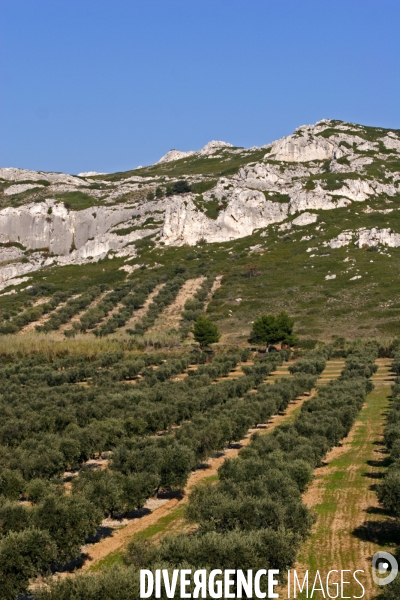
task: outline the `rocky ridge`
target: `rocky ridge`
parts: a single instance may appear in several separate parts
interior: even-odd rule
[[[155,166],[112,175],[81,173],[77,176],[59,173],[46,173],[13,168],[0,168],[0,285],[0,289],[20,283],[30,272],[55,265],[80,264],[114,256],[125,256],[127,264],[137,256],[137,240],[148,237],[160,246],[196,245],[200,240],[211,243],[230,241],[253,234],[257,230],[276,225],[283,231],[316,223],[320,211],[344,209],[352,204],[382,199],[394,205],[386,211],[397,210],[396,199],[400,199],[400,132],[323,119],[315,125],[301,126],[291,135],[259,148],[241,149],[224,142],[211,142],[198,152],[169,151]],[[387,229],[359,229],[345,230],[328,244],[333,249],[347,244],[400,246],[400,234]],[[164,192],[178,179],[187,181],[193,191],[184,193]],[[234,168],[223,169],[226,164],[235,164]]]

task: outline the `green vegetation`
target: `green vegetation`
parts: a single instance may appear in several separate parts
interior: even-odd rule
[[[206,301],[209,294],[214,280],[213,276],[204,279],[202,284],[193,297],[186,301],[184,308],[181,314],[182,318],[179,329],[182,339],[185,339],[188,335],[195,321],[199,318],[203,311],[205,301]]]
[[[204,315],[200,315],[196,321],[193,328],[193,333],[195,341],[198,342],[201,349],[207,347],[211,344],[215,343],[219,341],[220,337],[217,326],[208,319]]]
[[[389,467],[385,475],[383,482],[378,486],[377,491],[379,501],[386,510],[397,519],[397,527],[399,526],[400,512],[400,378],[397,377],[392,389],[392,399],[384,433],[384,439],[386,447],[389,452]],[[382,600],[397,600],[400,592],[400,583],[398,577],[383,590]],[[400,352],[396,351],[392,365],[393,370],[398,376],[400,373]],[[397,548],[397,558],[399,558],[399,548]]]
[[[146,281],[141,285],[136,285],[133,293],[122,296],[121,300],[122,306],[118,311],[113,314],[111,318],[101,324],[99,328],[92,330],[94,334],[102,337],[114,332],[125,325],[133,315],[134,311],[142,307],[149,293],[156,287],[157,279],[151,279]]]
[[[315,397],[305,402],[293,422],[278,427],[268,436],[254,435],[250,444],[240,452],[238,459],[226,460],[219,470],[219,481],[216,485],[198,488],[191,496],[188,509],[188,517],[200,526],[195,535],[166,536],[157,544],[139,548],[135,542],[130,545],[126,561],[138,567],[144,564],[149,568],[166,561],[174,567],[185,561],[196,568],[213,568],[217,565],[226,568],[275,568],[285,572],[293,564],[301,541],[309,535],[312,523],[311,514],[301,501],[301,494],[311,480],[313,469],[320,464],[327,451],[348,434],[365,400],[366,393],[373,387],[368,381],[368,375],[360,376],[361,365],[366,373],[372,372],[377,349],[371,347],[351,352],[340,378],[327,384]],[[258,390],[264,401],[270,400],[269,415],[278,409],[282,385],[287,386],[286,402],[314,384],[315,377],[299,372],[291,381],[282,380],[273,386],[263,386]]]
[[[134,355],[120,351],[105,351],[92,355],[66,353],[64,348],[58,357],[36,352],[10,362],[3,360],[0,370],[3,391],[2,402],[9,408],[0,419],[0,447],[9,449],[0,469],[0,554],[12,544],[16,535],[28,535],[31,527],[35,527],[42,552],[49,546],[49,551],[40,562],[26,559],[28,575],[8,574],[6,583],[13,590],[23,592],[33,572],[45,572],[54,560],[61,564],[77,556],[86,538],[95,532],[104,516],[117,516],[142,507],[147,498],[159,490],[178,489],[184,486],[192,468],[229,443],[242,438],[252,421],[264,418],[266,407],[258,394],[250,394],[245,404],[240,398],[260,382],[285,358],[285,353],[269,357],[237,381],[222,381],[212,384],[212,380],[228,374],[246,356],[231,352],[216,355],[212,362],[201,366],[183,381],[175,382],[170,378],[204,357],[201,353],[171,355],[164,353]],[[104,470],[85,468],[86,461],[105,452],[111,453],[109,468]],[[79,473],[72,481],[71,494],[65,494],[65,472],[69,468]],[[9,573],[4,559],[0,573]],[[126,382],[139,377],[135,386]],[[173,424],[182,426],[167,433]],[[162,437],[153,435],[162,430],[166,432]],[[7,597],[3,581],[2,597]]]
[[[358,136],[367,141],[372,141],[370,142],[378,141],[378,139],[385,136],[390,131],[400,134],[400,130],[392,129],[386,129],[378,127],[362,126],[355,125],[354,129],[346,131],[346,134],[351,135]],[[326,138],[328,138],[338,133],[334,127],[332,128],[328,128],[321,132],[316,135]],[[344,122],[336,121],[335,124],[339,124]]]
[[[243,439],[250,428],[264,428],[274,414],[284,421],[267,435],[254,434],[249,444],[194,490],[185,510],[182,502],[166,516],[134,535],[127,553],[118,549],[92,568],[98,575],[65,579],[33,592],[33,597],[54,600],[138,597],[138,567],[179,568],[287,568],[305,557],[308,568],[313,568],[339,508],[334,503],[350,494],[352,519],[369,478],[366,465],[380,431],[379,417],[389,401],[381,390],[371,392],[377,354],[390,357],[400,338],[400,248],[358,247],[355,236],[347,246],[332,249],[329,242],[345,230],[378,227],[400,231],[400,196],[381,195],[332,210],[316,210],[317,223],[282,231],[278,223],[245,238],[210,244],[201,238],[195,246],[170,247],[168,238],[150,234],[133,242],[137,255],[66,267],[50,266],[29,274],[30,280],[16,287],[17,293],[0,296],[0,597],[12,600],[28,591],[29,580],[81,558],[81,545],[94,540],[105,517],[118,522],[144,513],[148,498],[183,492],[192,471]],[[191,193],[196,208],[214,221],[226,207],[229,191],[239,178],[218,180],[264,160],[268,150],[223,149],[210,156],[193,156],[124,173],[101,176],[103,183],[93,181],[92,189],[113,190],[107,183],[142,174],[150,179],[126,181],[126,190],[113,203],[161,200],[167,209],[171,195]],[[400,164],[379,140],[387,130],[353,125],[352,134],[380,144],[376,151],[359,152],[372,160],[361,173],[337,173],[337,163],[327,160],[305,164],[312,176],[297,176],[297,189],[338,191],[347,179],[392,182]],[[375,479],[388,469],[375,488],[382,506],[380,519],[398,523],[400,498],[399,378],[394,385],[384,440],[390,454],[377,466],[370,465]],[[327,476],[322,501],[312,513],[301,501],[317,466],[323,470],[326,453],[341,444],[357,418],[357,426]],[[15,206],[49,197],[48,184],[9,198],[3,192],[11,183],[0,183],[1,204]],[[82,210],[102,202],[90,196],[90,188],[56,195],[70,210]],[[142,226],[122,222],[115,232],[124,236],[138,229],[158,227],[157,217],[149,211]],[[282,416],[293,400],[315,387],[318,376],[318,392]],[[348,555],[353,561],[364,531],[354,528]],[[288,350],[265,352],[249,345],[294,345],[294,355]],[[201,277],[196,294],[183,299],[188,280]],[[288,204],[288,194],[264,191],[267,200]],[[384,600],[398,599],[398,583],[385,590]],[[2,245],[19,247],[23,263],[33,251],[16,242]],[[228,193],[219,199],[211,192],[218,182]],[[270,167],[284,173],[286,164],[271,160]],[[327,138],[336,133],[337,121],[321,134]],[[336,162],[349,171],[352,163],[345,156]],[[392,368],[400,375],[400,355],[396,354]],[[331,356],[340,357],[340,367],[332,367]],[[374,339],[374,343],[349,342],[357,338]],[[344,477],[354,465],[354,481]],[[315,514],[320,518],[310,537]],[[179,322],[173,304],[182,311]],[[331,548],[320,559],[326,563]],[[55,209],[47,209],[49,222]]]
[[[71,192],[65,192],[60,194],[56,194],[55,197],[58,201],[63,202],[66,208],[77,211],[82,210],[89,208],[98,204],[98,201],[93,197],[83,192],[79,191],[75,191]]]
[[[313,580],[316,570],[326,574],[334,563],[336,569],[358,569],[360,564],[372,557],[375,552],[382,550],[394,553],[394,541],[396,537],[396,530],[389,514],[376,505],[376,491],[387,469],[388,461],[381,445],[382,433],[382,420],[386,414],[389,402],[390,388],[387,380],[390,370],[383,361],[378,361],[379,367],[372,381],[375,387],[368,395],[351,433],[340,447],[333,451],[321,469],[316,474],[316,479],[309,494],[317,520],[310,537],[301,547],[297,564],[310,569],[310,579]],[[376,598],[378,591],[377,586],[373,585],[370,568],[360,578],[366,589],[365,598]],[[330,362],[322,377],[331,377],[340,367],[340,363],[335,359]],[[347,586],[345,596],[360,595],[360,587],[354,583]],[[307,594],[297,594],[301,600],[305,600]],[[315,497],[316,503],[312,502]]]
[[[191,184],[191,191],[195,194],[202,194],[212,189],[217,184],[218,180],[217,179],[213,179],[209,180],[207,179],[202,181],[196,182]]]
[[[254,322],[251,337],[251,341],[262,342],[268,346],[274,344],[281,343],[287,345],[294,345],[295,341],[295,337],[293,334],[294,320],[285,311],[281,311],[278,315],[263,315]]]
[[[227,206],[226,200],[219,200],[213,196],[210,200],[205,201],[201,194],[194,199],[194,203],[198,209],[202,212],[209,218],[216,220],[221,210],[225,210]]]
[[[243,150],[241,154],[233,153],[229,150],[222,150],[217,152],[221,158],[210,156],[193,156],[166,163],[156,164],[148,167],[140,168],[131,171],[116,173],[109,175],[96,176],[96,179],[108,181],[119,181],[130,177],[134,175],[149,177],[166,175],[170,177],[179,177],[187,175],[202,175],[217,176],[230,175],[235,173],[243,166],[250,162],[261,161],[267,152],[263,149],[261,150],[249,151]]]
[[[183,194],[187,193],[191,191],[191,187],[187,181],[185,180],[181,180],[177,181],[171,185],[167,185],[166,191],[167,197],[168,195],[177,194]]]
[[[153,271],[155,276],[160,270],[163,276],[170,279],[176,266],[185,266],[187,277],[224,273],[223,285],[216,292],[207,309],[207,314],[217,325],[224,339],[235,343],[247,341],[252,322],[263,314],[285,310],[295,319],[294,333],[298,336],[330,342],[333,335],[343,336],[347,339],[382,337],[393,337],[400,334],[400,327],[396,310],[400,310],[400,248],[391,248],[383,254],[354,246],[332,249],[322,245],[347,229],[358,227],[388,227],[388,222],[394,231],[400,231],[400,212],[395,210],[389,215],[378,213],[364,213],[357,202],[348,207],[316,212],[319,222],[324,221],[317,238],[301,241],[302,237],[316,237],[315,225],[306,226],[290,232],[290,238],[285,238],[278,228],[270,227],[266,238],[256,232],[250,237],[223,243],[191,247],[155,247],[150,237],[135,243],[140,255],[129,263],[151,267],[156,263],[163,266]],[[125,279],[126,273],[118,268],[124,264],[124,258],[113,258],[86,265],[47,268],[32,274],[31,285],[48,284],[54,286],[51,295],[59,291],[82,293],[92,286],[104,283],[112,287]],[[0,317],[8,316],[9,321],[29,307],[24,305],[37,299],[28,290],[14,295],[0,297]],[[382,197],[369,204],[375,209],[383,210],[397,204],[388,204]],[[249,247],[260,243],[261,253],[249,255]],[[146,272],[138,269],[133,277],[142,281],[146,276]],[[325,276],[330,273],[336,274],[336,279],[325,282]],[[254,277],[247,276],[248,268],[253,266]],[[360,280],[349,281],[356,274],[363,276]],[[315,251],[307,253],[308,247],[317,247]],[[241,303],[236,302],[235,298],[243,298]],[[351,259],[349,263],[342,262],[347,258]]]
[[[143,335],[155,322],[157,318],[163,311],[166,307],[174,301],[185,280],[179,273],[176,277],[166,283],[155,297],[150,305],[146,314],[140,321],[136,322],[133,329],[127,329],[127,333],[133,336],[138,335]]]

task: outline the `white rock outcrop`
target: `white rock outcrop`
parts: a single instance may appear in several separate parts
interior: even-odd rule
[[[400,234],[395,233],[389,228],[384,229],[374,228],[369,230],[364,228],[358,230],[358,237],[357,244],[359,248],[367,246],[377,246],[380,244],[389,247],[400,247]]]
[[[0,168],[0,200],[6,208],[0,209],[0,243],[12,245],[0,248],[0,286],[24,277],[32,271],[56,264],[79,264],[98,260],[108,255],[130,258],[136,255],[134,240],[149,235],[167,245],[195,245],[201,238],[209,242],[224,242],[247,236],[258,230],[266,229],[270,224],[280,224],[279,231],[316,223],[318,216],[311,211],[331,210],[348,207],[354,202],[369,202],[365,212],[388,214],[398,209],[394,201],[400,194],[400,173],[395,171],[393,157],[400,155],[400,139],[397,132],[382,132],[379,141],[370,141],[369,131],[360,125],[323,120],[314,125],[301,126],[293,134],[265,146],[246,149],[234,148],[226,142],[212,140],[199,151],[170,151],[158,162],[165,163],[185,157],[221,157],[221,171],[226,175],[186,175],[190,184],[206,183],[203,194],[190,193],[154,200],[149,193],[177,179],[172,175],[137,174],[104,179],[96,172],[82,172],[77,176],[60,173],[46,173],[14,168]],[[346,230],[322,245],[336,249],[354,242],[356,246],[379,245],[394,247],[400,244],[399,235],[388,229]],[[61,200],[68,200],[67,192],[82,192],[93,206],[84,210],[69,210]],[[387,171],[367,169],[375,159],[386,160],[389,154],[381,152],[383,144],[390,152]],[[236,173],[230,174],[230,157],[238,155],[243,166]],[[207,207],[214,209],[217,202],[219,211],[215,220],[207,216]],[[392,208],[373,207],[374,199],[390,203]],[[259,151],[262,147],[265,151],[261,160]],[[316,225],[315,234],[322,229]]]
[[[22,193],[30,189],[40,188],[43,187],[42,185],[38,183],[39,184],[20,184],[12,185],[4,190],[4,194],[8,196],[14,195],[17,194]]]
[[[192,200],[184,199],[178,196],[173,196],[165,214],[165,220],[162,232],[162,241],[167,245],[181,245],[186,244],[195,245],[200,239],[204,239],[208,242],[221,242],[228,241],[251,235],[255,229],[263,228],[273,223],[281,222],[287,217],[288,205],[267,200],[262,192],[237,188],[233,193],[226,209],[221,211],[216,220],[208,218],[204,213],[198,210]]]
[[[333,249],[341,248],[341,247],[349,245],[352,242],[353,238],[353,232],[349,231],[345,231],[341,233],[335,238],[334,238],[324,245],[328,245]]]
[[[105,234],[114,226],[119,223],[128,221],[138,211],[120,204],[114,207],[98,206],[79,211],[68,210],[63,203],[48,200],[42,203],[33,203],[16,208],[9,207],[0,211],[0,243],[18,242],[29,249],[38,249],[45,248],[57,255],[69,255],[71,248],[79,249],[87,243],[89,239],[96,239]]]
[[[47,181],[53,183],[69,183],[69,184],[82,186],[89,185],[84,180],[74,176],[62,173],[53,173],[14,168],[0,168],[0,178],[9,181],[19,181],[23,180],[28,181]]]
[[[207,143],[201,150],[197,151],[182,151],[173,149],[166,153],[156,164],[164,163],[173,161],[181,159],[187,157],[195,155],[201,156],[204,155],[209,155],[213,154],[219,150],[228,148],[232,148],[232,144],[226,142],[213,140]]]
[[[394,133],[390,132],[389,133],[389,134],[383,138],[382,139],[383,142],[387,149],[395,150],[396,152],[400,152],[400,139],[397,138]]]
[[[159,159],[156,164],[171,162],[177,160],[194,155],[196,151],[181,151],[173,149],[169,151]]]
[[[334,249],[349,245],[356,237],[355,245],[361,248],[382,245],[388,247],[400,247],[400,234],[394,232],[389,228],[382,228],[384,229],[375,228],[369,229],[365,228],[361,228],[353,232],[349,230],[343,232],[328,242],[323,244],[329,246]]]
[[[294,162],[307,162],[317,160],[322,160],[338,158],[342,157],[347,152],[335,142],[329,139],[316,135],[308,131],[299,132],[272,143],[270,155],[277,161]]]
[[[292,224],[299,226],[303,226],[317,222],[318,217],[317,216],[317,215],[312,213],[304,212],[298,217],[292,221]]]
[[[105,175],[108,173],[92,171],[87,171],[89,172],[84,172],[78,173],[78,177],[84,177],[100,175]]]

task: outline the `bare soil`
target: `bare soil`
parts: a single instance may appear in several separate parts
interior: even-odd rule
[[[97,306],[104,298],[109,292],[108,290],[103,293],[91,303],[83,310],[77,314],[72,317],[70,321],[64,324],[60,327],[58,331],[62,333],[67,329],[71,327],[72,327],[72,325],[80,320],[81,316],[89,310]]]
[[[187,300],[192,299],[195,294],[205,279],[204,277],[199,277],[199,278],[187,280],[179,291],[174,301],[169,305],[165,309],[157,319],[153,326],[149,329],[148,334],[164,332],[178,328],[181,320],[181,313]]]
[[[24,334],[36,331],[35,330],[36,326],[40,326],[44,324],[48,321],[52,314],[53,314],[58,310],[66,305],[68,301],[79,296],[80,295],[76,295],[71,297],[66,301],[61,303],[52,311],[43,315],[36,321],[30,323],[20,330],[18,334]],[[45,300],[39,303],[41,304],[45,302]]]

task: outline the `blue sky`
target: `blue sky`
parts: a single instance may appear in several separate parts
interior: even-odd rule
[[[292,132],[295,127],[327,117],[400,129],[400,1],[394,0],[0,0],[0,165],[75,173],[90,170],[111,172],[153,163],[169,149],[198,149],[211,139],[221,139],[242,146],[262,145]]]

